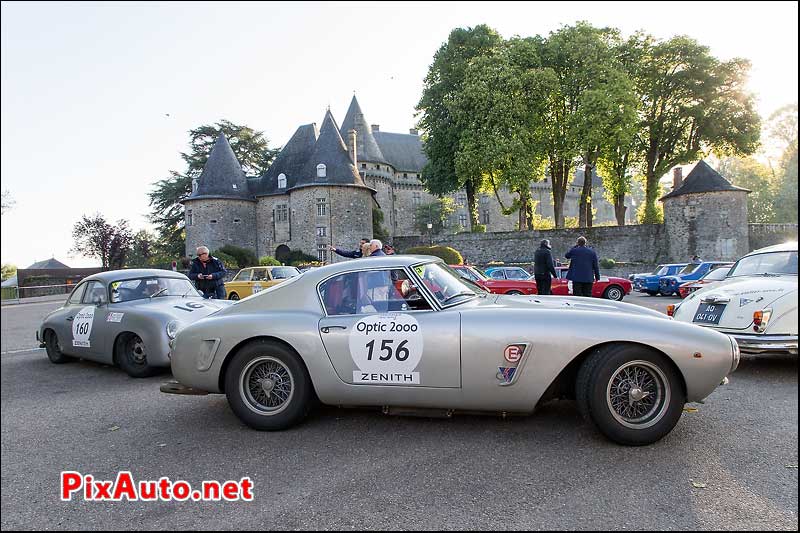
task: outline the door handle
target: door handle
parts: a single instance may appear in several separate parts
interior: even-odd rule
[[[330,325],[332,326],[328,326],[321,328],[322,333],[328,333],[332,329],[342,329],[346,330],[348,326],[338,325]]]
[[[66,321],[70,321],[70,322],[74,320],[74,317],[70,316],[71,317],[67,317],[66,320]]]

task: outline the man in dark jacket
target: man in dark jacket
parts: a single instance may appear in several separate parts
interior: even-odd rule
[[[196,288],[202,292],[204,298],[226,299],[226,291],[224,285],[224,278],[226,274],[226,270],[222,261],[214,257],[210,256],[208,248],[204,246],[197,247],[197,256],[192,260],[188,277],[195,282]]]
[[[597,255],[592,248],[586,247],[586,237],[580,236],[577,240],[577,245],[564,255],[570,262],[569,269],[567,275],[567,279],[573,281],[573,295],[591,297],[592,291],[593,283],[600,280],[599,265]]]
[[[539,295],[551,295],[551,277],[557,277],[552,256],[550,242],[547,238],[541,241],[540,248],[534,253],[534,273],[537,289]]]
[[[349,258],[360,258],[363,256],[362,249],[361,249],[365,244],[370,242],[370,239],[362,238],[358,249],[353,251],[341,250],[333,246],[329,246],[329,249],[338,255]]]

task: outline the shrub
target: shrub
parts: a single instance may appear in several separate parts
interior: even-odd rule
[[[238,260],[228,254],[221,251],[216,251],[210,254],[210,255],[220,260],[224,265],[229,270],[238,268]]]
[[[446,264],[463,264],[463,257],[459,252],[451,247],[443,246],[419,246],[407,249],[404,253],[410,254],[429,255],[441,258]]]
[[[258,265],[258,260],[255,253],[249,249],[236,246],[227,243],[226,245],[218,249],[217,251],[225,254],[235,259],[239,268],[243,268]]]
[[[483,224],[475,224],[472,228],[472,232],[475,233],[486,233],[487,229],[487,226]]]
[[[262,266],[280,266],[281,264],[278,260],[271,256],[262,256],[259,260],[259,265]]]
[[[614,259],[608,258],[604,258],[599,261],[599,264],[600,268],[607,269],[613,268],[616,266],[616,262]]]
[[[305,264],[315,262],[319,260],[318,257],[310,255],[305,253],[300,250],[291,250],[286,259],[285,263],[289,265],[296,266],[296,264]]]

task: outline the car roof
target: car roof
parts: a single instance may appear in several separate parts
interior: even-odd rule
[[[80,281],[95,280],[105,283],[113,282],[113,281],[147,277],[163,277],[181,279],[188,279],[184,274],[175,271],[159,269],[120,269],[122,270],[105,271],[88,276]]]
[[[777,252],[798,251],[798,244],[796,240],[787,242],[755,250],[745,255],[744,257],[757,254],[773,252]]]

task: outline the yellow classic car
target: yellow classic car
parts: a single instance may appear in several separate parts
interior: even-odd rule
[[[225,287],[229,300],[237,300],[249,296],[283,281],[301,274],[298,268],[290,266],[263,266],[261,267],[250,267],[241,269],[230,282],[225,283]]]

